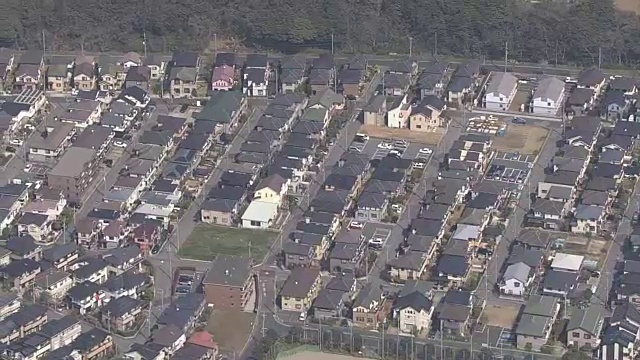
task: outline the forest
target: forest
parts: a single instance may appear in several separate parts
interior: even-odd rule
[[[335,50],[342,53],[408,53],[411,38],[414,53],[446,55],[502,60],[507,45],[510,60],[524,62],[544,62],[563,64],[592,65],[601,61],[603,65],[635,67],[640,59],[640,18],[635,14],[617,12],[612,0],[543,0],[534,3],[527,0],[219,0],[149,0],[129,1],[107,0],[4,0],[0,18],[0,45],[22,49],[46,47],[50,51],[142,51],[144,37],[149,52],[165,52],[177,49],[202,50],[214,44],[230,43],[262,51],[294,53],[312,49],[330,50],[333,34]]]

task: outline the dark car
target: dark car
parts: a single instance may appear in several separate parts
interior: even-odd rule
[[[516,117],[517,118],[513,118],[511,122],[514,124],[523,124],[521,125],[527,124],[527,121],[525,119]]]

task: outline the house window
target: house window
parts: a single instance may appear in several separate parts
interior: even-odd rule
[[[519,282],[514,282],[514,287],[519,288],[521,285]]]
[[[572,337],[576,338],[580,338],[580,333],[578,332],[572,332]]]
[[[589,334],[584,334],[584,339],[591,339],[591,335]]]
[[[547,106],[551,107],[551,105],[552,107],[551,102],[547,102]]]
[[[417,130],[418,129],[421,129],[423,127],[420,125],[416,125]]]

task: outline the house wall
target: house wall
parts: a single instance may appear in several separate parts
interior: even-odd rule
[[[398,279],[404,281],[412,279],[415,280],[419,280],[421,276],[423,271],[416,271],[407,269],[392,267],[390,269],[390,276],[395,279]],[[426,265],[426,260],[425,263]]]
[[[516,92],[517,87],[514,87],[510,94],[490,93],[485,94],[484,99],[483,98],[486,109],[495,110],[504,111],[508,110],[510,104]]]
[[[255,191],[254,195],[254,199],[258,199],[261,201],[272,203],[280,204],[282,199],[281,194],[276,192],[269,188],[263,188],[256,191]]]
[[[359,207],[355,215],[355,219],[363,221],[374,221],[379,222],[385,217],[386,213],[386,207],[382,209],[360,208]]]
[[[197,86],[195,82],[189,81],[184,81],[173,79],[175,80],[171,80],[171,89],[170,89],[172,96],[179,98],[183,98],[185,97],[190,98],[193,92],[197,90]]]
[[[91,77],[89,77],[85,75],[79,75],[74,78],[74,87],[81,90],[91,90],[95,88],[95,79]]]
[[[387,126],[394,128],[405,128],[407,124],[408,120],[408,111],[403,111],[399,108],[388,111],[387,116]]]
[[[353,316],[352,320],[355,325],[360,327],[371,328],[377,328],[378,326],[377,311],[370,312],[356,311],[359,309],[353,310]]]
[[[599,342],[599,337],[591,334],[587,332],[582,329],[572,329],[567,331],[567,344],[570,346],[575,346],[579,348],[588,347],[592,349],[597,349]]]
[[[322,320],[328,320],[335,319],[339,317],[339,315],[338,311],[334,310],[323,309],[315,308],[314,306],[313,311],[314,318]]]
[[[47,78],[47,85],[49,90],[56,92],[64,92],[68,90],[69,84],[69,78],[67,77],[62,77],[52,76]]]
[[[62,190],[68,201],[78,203],[82,202],[86,194],[86,190],[93,182],[95,173],[100,162],[93,160],[89,168],[84,170],[84,176],[80,177],[74,177],[59,175],[48,174],[47,179],[49,187],[56,190]]]
[[[546,345],[547,339],[543,337],[536,337],[528,336],[517,334],[517,349],[526,349],[528,344],[531,344],[531,350],[540,352],[542,346]]]
[[[289,268],[296,267],[307,267],[311,265],[312,259],[306,256],[295,255],[291,254],[285,254],[284,258],[285,262],[285,267]]]
[[[533,114],[550,115],[556,115],[558,111],[559,105],[564,95],[564,90],[559,99],[547,99],[537,98],[533,99],[531,104]]]
[[[411,131],[415,131],[424,132],[433,131],[437,128],[442,126],[442,119],[440,119],[440,112],[434,110],[431,117],[427,117],[422,114],[416,114],[410,116],[409,127]]]
[[[576,225],[571,227],[571,232],[573,233],[584,234],[590,233],[594,234],[598,232],[599,230],[598,222],[596,221],[588,220],[584,220],[578,219]]]
[[[525,292],[526,288],[524,284],[519,281],[515,279],[509,279],[505,281],[505,284],[501,285],[500,288],[501,292],[507,295],[513,296],[517,296],[522,297]]]
[[[149,88],[149,82],[147,81],[126,81],[125,84],[125,88],[136,86],[144,90],[148,90]]]
[[[364,124],[367,125],[384,126],[385,124],[385,118],[384,113],[377,112],[373,112],[365,111],[364,113],[363,111],[364,117]]]
[[[297,88],[298,88],[301,83],[301,80],[300,82],[294,83],[282,83],[282,92],[286,94],[289,93],[295,93]]]
[[[348,260],[344,260],[331,258],[329,260],[331,273],[339,274],[344,272],[346,270],[351,271],[353,274],[358,268],[360,262],[352,262]]]
[[[415,330],[419,331],[430,328],[432,311],[428,311],[422,310],[418,312],[411,308],[407,308],[399,311],[399,326],[401,331],[407,333],[411,333]]]
[[[243,310],[254,289],[252,282],[253,277],[251,276],[246,280],[244,288],[212,284],[204,284],[204,291],[207,303],[212,305],[217,309],[228,309]]]
[[[204,223],[222,225],[233,225],[233,217],[232,213],[225,213],[217,211],[207,210],[201,210],[201,219]]]
[[[62,331],[62,332],[51,338],[51,349],[52,351],[65,346],[69,345],[81,334],[82,330],[81,324],[79,322],[68,328]]]

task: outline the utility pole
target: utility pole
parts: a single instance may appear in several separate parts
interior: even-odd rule
[[[436,30],[434,37],[435,37],[434,50],[434,57],[437,57],[438,53],[438,33]]]
[[[332,32],[331,35],[331,52],[333,56],[334,54],[334,32]]]
[[[217,55],[217,33],[212,34],[214,35],[214,55],[218,56]]]
[[[147,44],[146,35],[146,31],[144,31],[143,34],[143,40],[144,52],[145,62],[147,58]]]
[[[409,39],[409,55],[411,58],[412,54],[412,47],[413,37],[410,36]]]
[[[507,72],[508,60],[508,42],[505,42],[505,57],[504,70],[505,74]]]
[[[598,58],[598,69],[602,68],[601,67],[602,59],[602,49],[603,48],[599,47]]]
[[[42,36],[43,52],[43,56],[46,62],[46,43],[45,32],[43,28],[42,31]],[[47,82],[45,77],[45,79],[43,88],[43,92],[46,96],[47,85]],[[46,116],[45,114],[45,118],[46,120]],[[24,143],[26,144],[26,140]]]
[[[555,47],[555,65],[557,68],[558,64],[558,40],[556,40]]]

